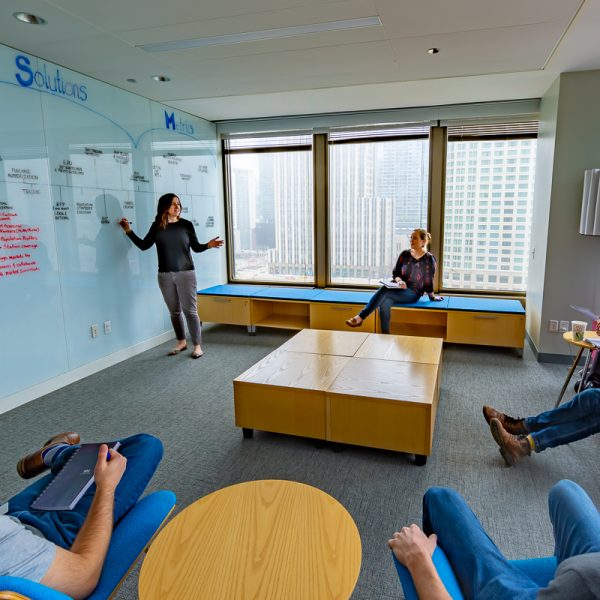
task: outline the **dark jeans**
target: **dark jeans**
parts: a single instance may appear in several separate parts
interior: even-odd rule
[[[577,394],[568,402],[563,404],[556,408],[542,413],[534,417],[525,418],[525,425],[534,441],[536,453],[546,449],[570,443],[600,432],[600,388],[591,388]]]
[[[446,488],[431,488],[426,492],[423,502],[423,531],[428,535],[436,533],[439,545],[446,554],[466,599],[499,600],[507,598],[534,599],[540,590],[539,586],[520,570],[508,562],[482,527],[477,518],[463,499],[456,491]],[[581,554],[600,551],[600,514],[585,491],[571,480],[561,480],[550,489],[548,500],[550,517],[553,527],[555,542],[555,554],[558,565],[565,559]]]
[[[382,286],[375,294],[359,314],[364,321],[375,309],[379,308],[381,327],[382,333],[389,333],[390,327],[391,309],[394,304],[410,304],[418,301],[419,297],[415,291],[409,288],[403,289],[393,289]]]
[[[78,446],[72,446],[59,454],[52,464],[50,474],[38,480],[9,500],[7,514],[18,518],[22,523],[35,527],[50,541],[66,549],[71,547],[86,517],[95,493],[95,484],[90,487],[72,511],[43,511],[30,509],[31,504],[66,463]],[[148,434],[138,434],[121,440],[120,453],[128,459],[125,472],[115,491],[114,512],[114,521],[116,525],[127,511],[137,503],[155,471],[163,455],[163,446],[160,440]]]
[[[196,275],[194,270],[174,272],[158,272],[158,284],[170,314],[172,325],[178,341],[186,340],[183,316],[185,317],[193,345],[201,345],[201,325],[197,308],[197,284]]]

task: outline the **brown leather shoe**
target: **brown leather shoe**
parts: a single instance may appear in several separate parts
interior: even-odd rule
[[[490,422],[490,429],[493,437],[500,449],[500,453],[508,467],[517,463],[520,459],[531,454],[531,448],[528,440],[525,435],[514,435],[507,432],[502,425],[501,421],[493,417]]]
[[[74,445],[79,443],[80,437],[78,433],[74,432],[62,432],[50,438],[41,448],[22,458],[18,462],[16,466],[17,471],[20,477],[27,479],[37,476],[44,471],[49,468],[43,461],[42,455],[45,450],[53,446],[60,444]]]
[[[514,418],[503,413],[489,406],[485,405],[483,407],[483,414],[488,426],[493,418],[499,420],[505,430],[509,433],[515,435],[524,435],[528,433],[523,418]]]
[[[362,326],[363,321],[361,320],[359,321],[359,316],[355,316],[345,321],[348,326],[353,328]]]

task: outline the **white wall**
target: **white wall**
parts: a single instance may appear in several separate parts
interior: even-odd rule
[[[535,283],[528,292],[527,305],[529,314],[528,331],[538,352],[550,358],[554,355],[568,355],[573,353],[560,334],[548,332],[549,319],[570,320],[581,319],[581,314],[570,308],[570,304],[588,307],[600,314],[600,237],[583,236],[578,233],[583,185],[583,173],[587,169],[600,167],[600,70],[562,74],[542,100],[542,153],[538,155],[538,169],[536,177],[535,211],[533,217],[535,256],[530,263],[530,272],[534,275]],[[543,257],[543,239],[547,234],[547,248]]]

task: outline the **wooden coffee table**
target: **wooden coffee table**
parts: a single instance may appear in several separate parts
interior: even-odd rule
[[[298,482],[275,480],[263,480],[242,483],[219,490],[202,498],[185,509],[166,525],[151,546],[142,566],[138,585],[140,600],[199,599],[324,600],[349,598],[356,584],[361,566],[361,542],[357,528],[351,516],[339,502],[319,489]]]
[[[346,332],[305,329],[234,380],[235,424],[242,428],[245,437],[251,437],[255,429],[411,453],[415,454],[417,464],[423,465],[431,453],[441,374],[442,339],[353,332]]]

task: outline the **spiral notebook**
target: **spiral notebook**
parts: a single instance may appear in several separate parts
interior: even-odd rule
[[[82,444],[73,454],[61,470],[50,482],[37,499],[32,502],[31,508],[38,510],[72,510],[81,498],[94,482],[94,470],[98,457],[98,452],[101,442],[91,444]],[[112,449],[117,450],[121,442],[110,442],[106,444]]]

